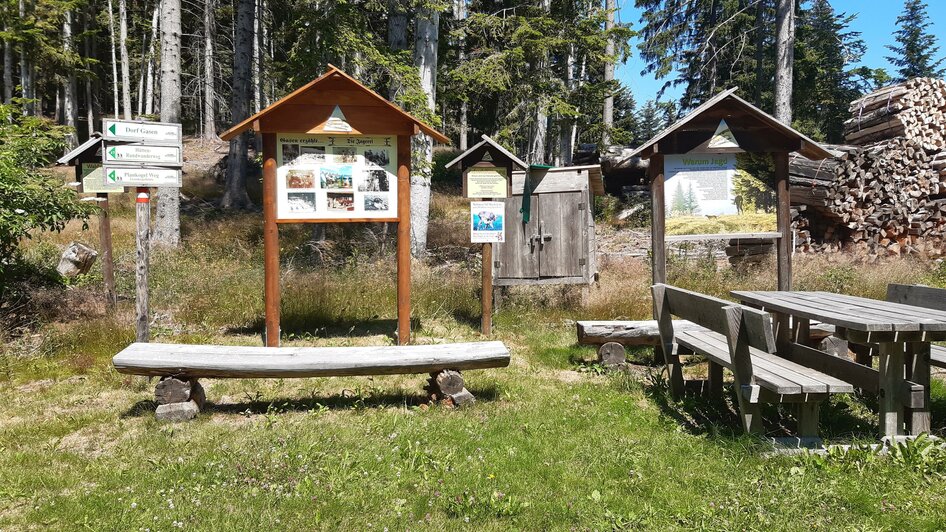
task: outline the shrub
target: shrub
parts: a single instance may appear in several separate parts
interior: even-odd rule
[[[71,219],[87,219],[93,207],[79,202],[75,193],[63,186],[61,181],[38,169],[48,163],[54,153],[64,148],[65,128],[56,126],[41,118],[23,115],[16,104],[0,105],[0,195],[0,298],[4,287],[8,286],[18,254],[18,248],[21,240],[29,237],[34,230],[61,231]]]

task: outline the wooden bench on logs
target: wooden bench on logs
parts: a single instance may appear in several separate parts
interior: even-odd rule
[[[777,353],[771,316],[766,312],[698,293],[658,283],[652,289],[662,345],[661,349],[669,372],[671,391],[675,398],[682,397],[684,385],[681,356],[694,354],[706,357],[709,366],[708,375],[709,394],[718,398],[721,394],[724,367],[733,373],[742,424],[746,432],[761,432],[760,403],[795,403],[798,407],[798,436],[807,443],[819,442],[818,421],[820,403],[832,393],[852,393],[855,387],[837,377],[788,359]],[[700,326],[681,331],[675,330],[671,316],[676,316]],[[863,371],[872,369],[848,362]]]
[[[113,357],[113,365],[119,373],[161,377],[155,392],[160,418],[172,420],[193,418],[204,404],[204,392],[197,379],[204,378],[289,378],[410,374],[429,373],[428,391],[457,405],[473,402],[473,396],[465,387],[461,371],[509,366],[510,353],[501,341],[428,345],[353,347],[261,347],[147,343],[133,343]]]

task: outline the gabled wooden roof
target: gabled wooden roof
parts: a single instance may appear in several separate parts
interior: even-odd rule
[[[450,168],[458,164],[467,157],[472,155],[485,146],[492,148],[512,161],[513,165],[521,169],[525,169],[530,166],[510,152],[497,142],[488,136],[483,134],[480,142],[476,144],[445,165],[446,168]]]
[[[748,152],[772,152],[777,151],[796,152],[811,160],[820,160],[833,156],[813,140],[781,122],[735,94],[737,88],[731,88],[716,95],[636,149],[630,156],[648,158],[656,153],[673,154],[686,153],[702,144],[713,135],[721,120],[725,120],[741,148]]]
[[[94,157],[99,149],[102,141],[101,134],[96,132],[91,135],[89,139],[61,157],[56,161],[58,165],[69,165],[74,164],[79,157],[85,155],[88,157]],[[92,153],[85,153],[88,151],[92,151]]]
[[[411,135],[421,131],[440,143],[449,144],[450,139],[365,86],[333,65],[329,65],[328,70],[324,74],[275,102],[263,110],[235,125],[221,135],[222,140],[230,140],[239,134],[252,128],[257,131],[271,133],[305,133],[391,135]],[[352,129],[351,133],[341,133],[337,131],[325,131],[322,127],[338,105]]]

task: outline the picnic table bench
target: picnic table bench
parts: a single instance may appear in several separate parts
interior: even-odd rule
[[[897,303],[940,311],[946,311],[946,290],[920,285],[912,285],[890,284],[887,291],[887,301]],[[930,345],[930,365],[935,367],[946,368],[946,347],[937,345]]]
[[[163,377],[156,387],[156,397],[160,405],[193,401],[200,407],[203,391],[197,382],[198,378],[289,378],[410,374],[430,373],[429,389],[458,403],[470,402],[473,398],[464,385],[460,371],[509,366],[510,353],[501,341],[427,345],[354,347],[264,347],[146,343],[133,343],[113,357],[113,365],[119,373]]]
[[[689,354],[705,355],[709,366],[709,394],[717,396],[721,393],[724,367],[732,372],[736,386],[736,396],[744,429],[748,432],[761,432],[760,403],[795,403],[798,407],[798,435],[802,438],[818,438],[819,404],[833,393],[852,393],[855,386],[836,377],[777,355],[772,319],[766,312],[702,294],[658,283],[652,288],[661,340],[661,348],[670,376],[671,391],[676,398],[683,393],[683,377],[680,357]],[[680,331],[675,331],[672,315],[700,326]]]
[[[822,370],[830,369],[835,375],[866,389],[872,386],[879,391],[879,423],[882,435],[887,437],[928,432],[930,427],[929,393],[931,341],[946,341],[946,312],[893,302],[825,292],[735,291],[731,294],[744,303],[763,309],[773,314],[780,352],[802,356],[807,363]],[[873,374],[848,366],[849,362],[815,350],[807,351],[800,344],[806,343],[810,320],[835,325],[835,335],[854,344],[876,347],[871,352],[880,356],[875,382]]]

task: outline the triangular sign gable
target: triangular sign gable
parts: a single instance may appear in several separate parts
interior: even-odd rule
[[[722,119],[719,124],[714,134],[708,142],[707,148],[739,148],[739,145],[733,133],[724,119]]]
[[[489,151],[487,149],[487,152],[486,150],[481,158],[481,161],[487,162],[491,162],[494,160],[493,159]]]
[[[323,129],[327,132],[352,132],[352,126],[348,123],[346,118],[339,105],[336,105],[330,116],[327,120]]]

